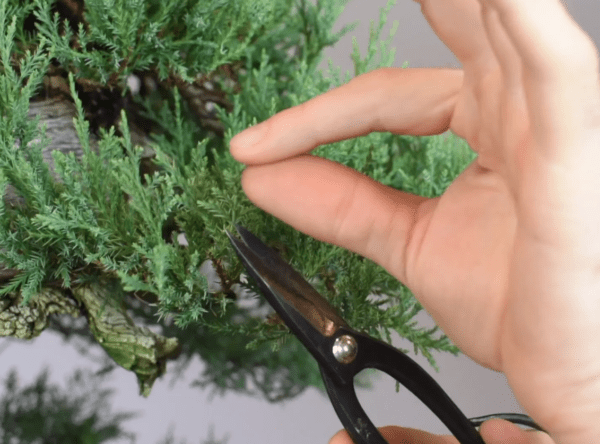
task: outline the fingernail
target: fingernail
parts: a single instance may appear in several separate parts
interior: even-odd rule
[[[234,144],[239,147],[242,148],[250,147],[256,144],[262,140],[265,134],[266,127],[261,123],[251,127],[243,131],[235,136],[231,139],[231,144]]]

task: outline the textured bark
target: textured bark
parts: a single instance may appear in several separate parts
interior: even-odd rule
[[[57,149],[65,154],[72,153],[78,158],[82,157],[83,151],[74,126],[73,119],[76,115],[76,109],[73,103],[58,97],[51,99],[30,103],[29,115],[30,119],[39,118],[39,128],[46,127],[46,134],[50,139],[50,143],[42,152],[44,160],[49,166],[52,172],[54,170],[54,163],[51,152]],[[13,187],[9,185],[4,196],[5,203],[12,206],[17,206],[23,203],[22,198],[18,196]],[[91,143],[93,150],[97,145],[96,140],[92,138]]]
[[[45,288],[36,297],[29,301],[28,305],[23,305],[21,296],[17,294],[10,294],[3,296],[0,300],[0,337],[12,336],[21,339],[31,339],[39,335],[48,325],[49,320],[48,317],[53,314],[68,314],[74,317],[79,316],[79,309],[75,303],[61,292],[55,289],[51,289]]]
[[[73,122],[73,118],[76,117],[76,109],[73,103],[59,97],[48,100],[30,103],[29,115],[32,119],[36,117],[40,118],[40,127],[46,126],[46,133],[52,142],[43,150],[43,156],[45,161],[50,167],[53,172],[54,164],[52,156],[52,151],[58,150],[67,155],[72,152],[79,159],[83,153]],[[94,149],[96,145],[96,140],[92,137],[91,144]]]
[[[54,288],[45,288],[25,306],[19,294],[8,294],[0,298],[0,337],[10,336],[25,339],[31,339],[39,335],[49,324],[48,317],[53,314],[68,314],[75,317],[82,315],[86,316],[91,333],[112,359],[121,367],[136,373],[141,395],[148,396],[154,381],[165,372],[167,360],[177,358],[180,348],[177,338],[167,338],[153,332],[146,328],[137,326],[127,313],[124,302],[110,295],[110,285],[77,287],[64,291]],[[46,133],[52,141],[43,152],[44,159],[53,171],[54,167],[51,151],[58,150],[66,154],[71,153],[80,158],[83,153],[73,122],[76,112],[75,106],[67,99],[56,98],[30,104],[30,118],[40,117],[40,126],[46,126]],[[6,268],[0,264],[0,285],[18,274],[18,270]],[[23,203],[20,198],[10,186],[4,198],[7,204],[16,206]],[[145,134],[135,128],[131,128],[133,143],[147,146]],[[144,154],[149,158],[154,153],[147,147]],[[92,150],[97,146],[97,140],[91,139]]]
[[[176,338],[167,338],[157,334],[144,327],[138,327],[128,315],[124,303],[118,298],[113,297],[109,294],[108,287],[94,286],[73,288],[73,293],[75,297],[85,308],[91,332],[110,357],[120,366],[136,373],[141,395],[148,396],[155,380],[166,371],[166,360],[176,358],[180,352],[180,346]]]

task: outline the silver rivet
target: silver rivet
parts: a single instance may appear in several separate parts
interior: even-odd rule
[[[358,346],[356,340],[352,336],[348,335],[343,335],[335,339],[332,351],[334,356],[338,362],[345,364],[351,363],[355,359],[357,355],[358,350]]]

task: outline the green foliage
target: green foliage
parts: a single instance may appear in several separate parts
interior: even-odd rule
[[[192,81],[195,75],[212,71],[222,65],[239,59],[250,44],[264,32],[281,22],[284,13],[289,10],[290,0],[274,2],[266,0],[249,0],[241,2],[232,2],[225,0],[197,0],[175,1],[145,0],[86,0],[86,24],[80,23],[76,30],[71,29],[70,23],[61,23],[57,14],[51,12],[51,0],[36,0],[39,33],[48,39],[55,49],[59,63],[83,78],[97,80],[102,83],[122,81],[134,71],[157,70],[162,80],[175,72],[187,81]]]
[[[26,302],[50,281],[70,288],[102,275],[117,278],[127,293],[156,296],[156,314],[162,321],[171,320],[202,347],[198,352],[209,365],[205,380],[221,389],[260,392],[273,401],[296,394],[309,384],[318,385],[318,372],[304,350],[277,327],[263,323],[264,300],[258,299],[250,307],[241,303],[241,290],[254,291],[253,284],[239,278],[242,271],[224,232],[239,222],[276,247],[340,310],[352,326],[388,340],[392,330],[407,338],[433,363],[433,350],[457,351],[437,329],[422,329],[412,319],[422,309],[407,289],[376,264],[336,247],[315,241],[263,213],[249,202],[240,187],[241,166],[228,154],[229,140],[239,131],[341,84],[339,71],[330,70],[330,77],[317,70],[322,50],[350,29],[335,34],[330,31],[345,2],[325,0],[313,4],[304,0],[205,1],[111,0],[86,0],[85,20],[75,29],[52,13],[52,0],[38,0],[23,5],[15,0],[0,0],[0,113],[0,189],[13,188],[23,204],[15,206],[0,205],[0,262],[22,272],[0,290],[0,295],[20,289]],[[319,147],[314,153],[340,162],[395,188],[428,196],[438,196],[474,157],[464,142],[450,135],[421,138],[381,133]],[[121,110],[120,126],[101,129],[96,149],[92,142],[84,103],[79,98],[78,87],[90,83],[127,92],[127,76],[152,71],[163,84],[159,89],[134,100],[153,123],[153,172],[142,174],[143,150],[131,143],[128,112]],[[75,124],[83,150],[81,158],[54,151],[56,181],[40,155],[48,141],[27,116],[29,101],[35,99],[51,58],[69,76],[71,93],[78,112]],[[223,135],[198,124],[191,105],[174,86],[209,78],[228,98],[232,108],[218,107],[215,113],[223,127]],[[388,43],[378,43],[392,1],[377,26],[373,24],[368,52],[363,59],[356,46],[353,55],[356,75],[394,62]],[[219,277],[215,290],[200,265],[210,260]],[[16,30],[33,13],[37,32],[27,34]],[[235,85],[219,71],[226,65],[236,71]],[[274,351],[268,342],[278,344]]]
[[[388,15],[392,8],[396,4],[396,0],[388,0],[386,7],[380,10],[380,19],[377,25],[372,21],[370,25],[370,36],[367,50],[367,54],[364,58],[361,56],[359,46],[355,36],[353,39],[353,48],[352,59],[354,63],[355,72],[355,76],[365,73],[377,68],[393,66],[395,59],[395,48],[391,47],[393,37],[397,30],[398,26],[398,21],[394,21],[387,40],[381,40],[381,34],[386,23]]]
[[[13,50],[19,12],[24,13],[26,9],[8,5],[6,1],[1,1],[0,6],[0,56],[1,60],[0,81],[0,148],[2,152],[0,159],[0,189],[4,194],[9,184],[29,203],[29,210],[12,219],[10,209],[5,208],[4,202],[0,201],[0,229],[2,236],[10,242],[12,237],[11,226],[22,221],[29,225],[28,218],[54,196],[55,189],[46,164],[44,164],[41,154],[42,145],[48,141],[38,131],[36,122],[28,120],[29,100],[41,82],[49,62],[45,39],[41,38],[37,49],[34,53],[26,51],[21,58],[18,69],[13,66]],[[30,249],[26,251],[16,248],[2,249],[0,251],[0,260],[7,264],[14,264],[16,268],[24,271],[10,285],[3,288],[2,293],[20,288],[26,301],[38,291],[47,271],[46,255],[38,254],[39,248]],[[29,151],[29,156],[24,156],[21,147],[26,146]]]
[[[129,412],[111,413],[110,400],[114,392],[110,389],[103,388],[107,375],[78,370],[68,379],[66,389],[49,381],[49,370],[43,370],[30,385],[20,387],[17,371],[12,369],[3,381],[3,392],[0,398],[0,444],[35,444],[44,443],[95,444],[115,442],[137,442],[134,434],[123,429],[123,423],[139,415]],[[185,444],[186,440],[176,441],[172,429],[156,444]],[[199,444],[226,444],[227,438],[217,440],[211,428],[206,440],[201,440]]]
[[[4,392],[0,402],[0,444],[66,443],[75,443],[98,444],[112,441],[118,438],[128,439],[135,443],[134,436],[122,429],[122,423],[136,415],[129,413],[111,413],[109,401],[112,391],[100,388],[101,380],[97,375],[76,371],[69,380],[67,390],[49,382],[49,373],[45,370],[38,376],[33,384],[20,388],[16,371],[12,370],[4,381]]]

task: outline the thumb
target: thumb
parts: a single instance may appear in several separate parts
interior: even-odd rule
[[[555,441],[546,433],[538,431],[524,430],[511,422],[499,419],[493,419],[483,423],[480,429],[481,436],[487,444],[555,444]]]

